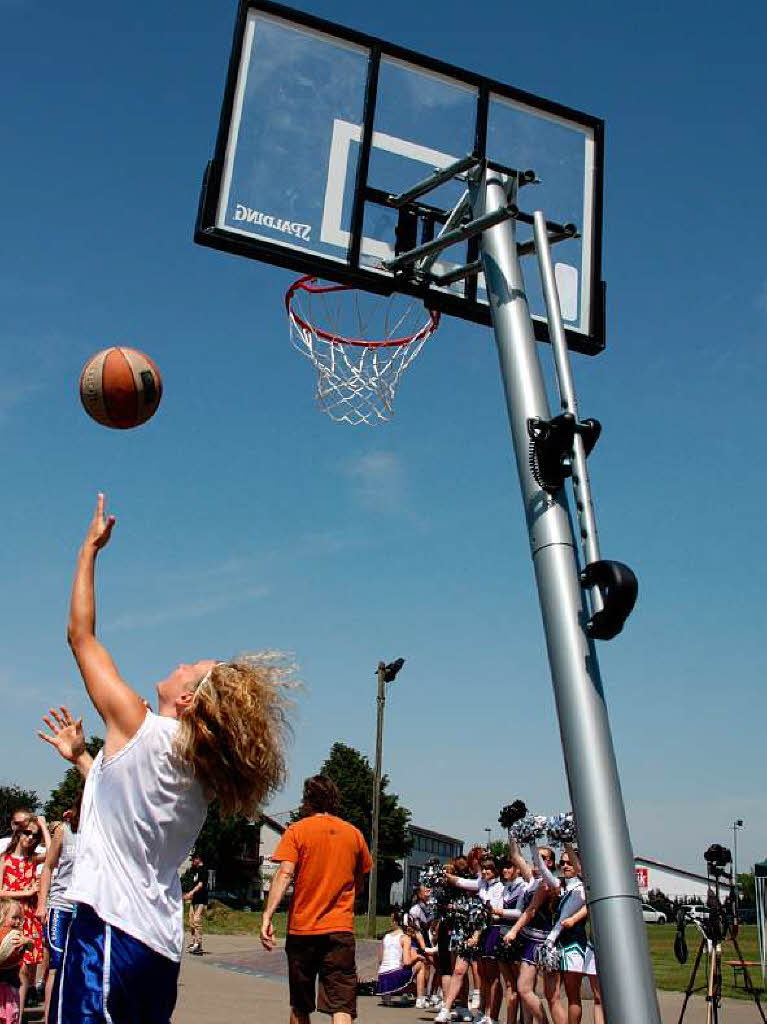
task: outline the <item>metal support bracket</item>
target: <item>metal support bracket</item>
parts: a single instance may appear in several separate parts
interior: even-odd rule
[[[605,640],[611,639],[620,633],[627,618],[633,609],[638,595],[638,579],[630,568],[621,562],[610,560],[601,560],[587,565],[580,575],[581,584],[585,588],[598,587],[602,595],[603,608],[593,614],[586,624],[586,633],[594,639]]]
[[[455,244],[480,234],[503,221],[517,217],[519,210],[515,205],[510,204],[500,209],[474,219],[461,226],[445,232],[432,241],[417,247],[390,260],[382,261],[382,267],[395,273],[425,257],[437,254]]]

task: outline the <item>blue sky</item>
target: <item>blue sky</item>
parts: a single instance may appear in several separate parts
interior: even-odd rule
[[[404,380],[392,424],[370,431],[333,424],[314,409],[311,368],[290,348],[282,301],[291,273],[203,250],[191,242],[201,174],[212,152],[233,26],[234,4],[193,0],[185,5],[56,5],[0,0],[7,50],[3,64],[3,238],[0,292],[5,380],[0,399],[4,479],[2,567],[2,778],[49,792],[62,767],[34,736],[40,713],[51,703],[66,702],[96,730],[64,636],[71,569],[97,490],[104,489],[119,523],[98,568],[100,632],[127,678],[143,693],[179,662],[268,646],[293,650],[306,685],[297,710],[290,783],[272,809],[288,808],[336,739],[372,753],[375,724],[375,667],[379,659],[407,658],[387,705],[385,767],[415,821],[474,841],[494,827],[500,806],[519,796],[541,814],[566,809],[567,797],[549,675],[492,335],[486,328],[447,319]],[[695,868],[713,841],[732,843],[728,824],[740,816],[739,865],[767,856],[764,744],[765,729],[763,392],[767,357],[767,272],[764,261],[764,6],[752,1],[727,12],[712,4],[555,4],[510,6],[489,0],[478,18],[459,3],[362,5],[317,0],[306,10],[599,115],[606,120],[605,277],[608,283],[608,348],[601,357],[574,359],[581,412],[601,419],[604,433],[590,463],[603,554],[630,563],[640,579],[640,601],[622,636],[598,647],[635,852]],[[166,396],[154,420],[134,432],[107,431],[86,418],[76,397],[79,372],[88,355],[115,342],[149,351],[163,371]]]

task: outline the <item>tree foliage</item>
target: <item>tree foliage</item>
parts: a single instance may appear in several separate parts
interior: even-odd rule
[[[10,820],[15,811],[22,808],[34,811],[38,809],[40,801],[36,792],[32,790],[26,790],[16,785],[1,785],[0,790],[0,834],[5,836],[10,834]]]
[[[747,873],[738,873],[737,879],[739,894],[739,905],[745,908],[752,908],[756,906],[755,885],[755,878],[752,871]]]
[[[77,768],[73,766],[66,771],[60,785],[53,789],[44,807],[45,816],[49,822],[62,820],[63,812],[74,807],[83,789],[84,781]],[[86,750],[94,757],[103,746],[103,738],[92,735],[86,743]]]
[[[214,801],[209,805],[206,818],[193,851],[202,858],[206,868],[216,870],[216,888],[240,893],[248,889],[257,878],[258,836],[258,827],[243,816],[222,817],[218,802]]]
[[[336,741],[320,771],[335,781],[342,796],[341,816],[359,829],[369,846],[371,842],[374,771],[366,757],[352,747]],[[407,808],[400,806],[398,795],[387,792],[389,781],[388,776],[382,775],[380,793],[378,877],[379,906],[388,907],[391,885],[402,878],[402,870],[398,862],[408,853],[412,845],[408,831],[411,814]]]

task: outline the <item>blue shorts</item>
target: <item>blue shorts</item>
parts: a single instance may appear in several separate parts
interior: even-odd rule
[[[61,967],[66,941],[72,918],[72,911],[65,910],[58,908],[50,908],[47,913],[45,929],[45,938],[50,951],[50,970],[57,970]]]
[[[180,964],[161,955],[123,931],[102,921],[89,905],[77,904],[67,940],[63,966],[60,972],[61,984],[57,1015],[49,1018],[59,1024],[155,1024],[170,1024],[177,995],[177,986]]]

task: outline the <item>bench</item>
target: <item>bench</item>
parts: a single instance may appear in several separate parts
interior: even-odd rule
[[[732,968],[733,974],[733,981],[734,987],[738,988],[738,974],[743,976],[745,987],[745,972],[747,968],[750,970],[762,967],[760,961],[742,960],[728,960],[727,965]]]

